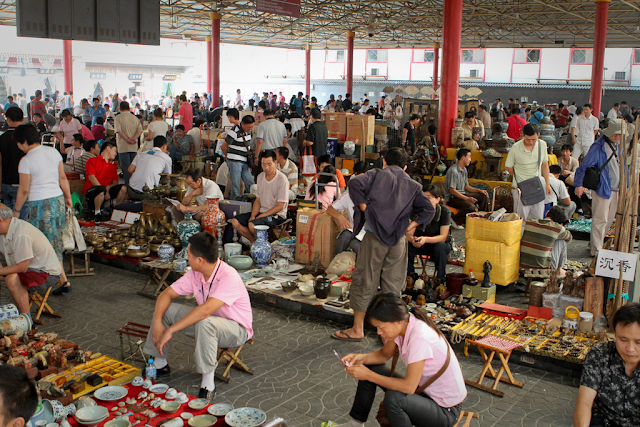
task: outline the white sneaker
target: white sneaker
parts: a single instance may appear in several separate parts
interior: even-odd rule
[[[451,223],[451,227],[458,230],[463,230],[465,226],[459,225],[454,221],[452,219]]]

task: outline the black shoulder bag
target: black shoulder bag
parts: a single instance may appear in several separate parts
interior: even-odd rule
[[[538,171],[535,177],[517,183],[517,186],[520,190],[521,203],[526,206],[534,205],[546,199],[546,191],[540,179],[540,169],[542,161],[541,154],[541,143],[538,139]],[[514,179],[515,177],[515,166],[514,164]]]
[[[593,190],[597,190],[600,180],[601,173],[614,156],[618,159],[616,149],[611,143],[607,141],[612,151],[612,153],[602,167],[598,169],[594,166],[589,167],[585,171],[583,182],[583,187]]]

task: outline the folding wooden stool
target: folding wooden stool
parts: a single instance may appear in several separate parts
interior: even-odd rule
[[[476,413],[464,411],[461,411],[460,415],[456,423],[453,427],[469,427],[471,422],[473,418],[477,418],[480,416]],[[459,424],[463,422],[465,423],[463,424]]]
[[[513,350],[521,345],[518,343],[494,336],[488,336],[477,340],[469,340],[468,342],[478,348],[485,363],[479,377],[478,381],[476,382],[465,379],[466,384],[500,397],[504,397],[504,392],[497,390],[500,381],[519,387],[523,387],[524,383],[515,380],[508,365],[508,361]],[[491,365],[496,353],[498,355],[501,365],[497,373],[496,373]],[[494,381],[491,387],[486,386],[482,384],[485,376],[491,377]],[[489,351],[489,355],[486,354],[485,350]],[[507,376],[502,376],[505,372]]]
[[[244,363],[240,360],[239,355],[243,347],[248,343],[252,345],[254,344],[253,339],[249,339],[246,343],[240,346],[234,351],[230,348],[218,348],[218,364],[219,366],[224,359],[228,362],[227,366],[223,373],[224,374],[215,373],[215,378],[230,384],[231,380],[229,373],[231,367],[235,367],[237,369],[248,373],[254,376],[254,372]]]
[[[40,316],[44,313],[58,318],[62,317],[62,315],[54,312],[47,302],[47,301],[52,289],[50,286],[43,297],[36,291],[28,290],[30,301],[30,309],[33,302],[39,308],[35,317],[33,317],[33,322],[37,324],[42,325],[44,322],[40,320]]]

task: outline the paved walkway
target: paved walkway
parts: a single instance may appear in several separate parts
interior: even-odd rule
[[[284,416],[291,426],[318,427],[322,421],[345,422],[357,383],[343,372],[332,351],[336,350],[341,354],[372,351],[379,347],[377,336],[371,333],[362,343],[337,342],[328,336],[343,325],[263,306],[254,306],[255,345],[245,347],[241,357],[256,373],[255,377],[232,369],[232,384],[217,383],[217,401],[230,403],[236,407],[249,406],[261,408],[271,417]],[[136,294],[146,281],[146,275],[127,272],[95,263],[96,276],[72,279],[73,292],[60,297],[50,297],[52,307],[63,316],[60,320],[44,316],[45,323],[39,330],[55,332],[87,349],[120,358],[120,350],[117,329],[127,321],[150,324],[155,301]],[[570,426],[579,381],[538,370],[513,364],[513,371],[525,385],[523,389],[501,384],[499,388],[507,393],[502,399],[469,387],[468,399],[463,403],[463,409],[481,413],[481,419],[473,422],[471,426]],[[200,378],[193,368],[193,341],[177,333],[171,343],[171,377],[165,380],[168,384],[192,395],[198,393]],[[458,354],[466,378],[477,378],[482,366],[478,353],[473,351],[470,357]],[[10,296],[3,285],[1,294],[3,303],[10,301]],[[366,426],[377,426],[373,413]],[[378,393],[375,409],[382,394]]]

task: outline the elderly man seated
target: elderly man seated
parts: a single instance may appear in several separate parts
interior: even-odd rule
[[[257,196],[252,208],[252,212],[239,215],[232,219],[232,227],[238,231],[238,233],[252,243],[255,241],[255,226],[260,225],[265,225],[271,228],[276,227],[286,220],[289,197],[289,182],[286,176],[276,168],[276,153],[270,149],[262,153],[261,163],[263,172],[258,175],[257,182]]]
[[[28,222],[13,217],[13,211],[4,205],[0,203],[0,248],[5,258],[7,266],[0,268],[0,273],[20,313],[28,314],[30,318],[28,290],[45,292],[60,280],[61,270],[61,265],[51,244],[45,235],[38,229]]]
[[[253,336],[251,304],[248,293],[237,271],[219,259],[217,242],[213,236],[207,233],[201,232],[190,237],[187,249],[188,261],[191,270],[162,292],[156,302],[153,318],[144,349],[144,353],[153,357],[158,376],[169,374],[170,370],[167,359],[169,350],[168,344],[175,333],[181,331],[187,336],[195,339],[195,355],[194,359],[198,373],[203,374],[198,397],[212,401],[215,395],[214,373],[217,366],[217,348],[234,348],[242,345]],[[194,295],[197,306],[179,304],[173,302],[178,296]]]
[[[180,205],[172,207],[172,212],[176,221],[179,222],[184,219],[184,214],[188,212],[194,214],[194,220],[201,221],[203,214],[208,209],[208,204],[207,199],[215,199],[224,200],[224,196],[218,185],[212,180],[203,177],[201,171],[197,169],[190,169],[185,173],[186,177],[185,182],[189,187]],[[194,207],[190,204],[195,197],[196,203]]]
[[[138,154],[134,159],[129,167],[128,171],[131,176],[129,182],[127,193],[130,199],[135,200],[144,200],[143,188],[146,186],[150,189],[154,189],[159,183],[161,173],[171,174],[172,170],[172,162],[171,157],[167,154],[168,148],[168,144],[165,136],[159,135],[154,138],[153,142],[154,146],[151,150]]]

